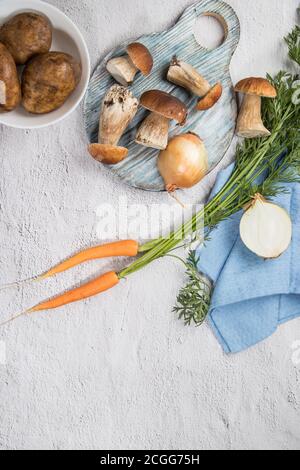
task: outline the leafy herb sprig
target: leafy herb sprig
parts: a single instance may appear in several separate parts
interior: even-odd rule
[[[180,320],[183,319],[184,323],[189,326],[193,323],[200,326],[204,321],[207,315],[211,300],[212,288],[212,282],[205,276],[201,276],[198,271],[198,265],[199,259],[193,250],[190,254],[186,263],[187,273],[189,281],[185,288],[180,291],[177,301],[178,305],[174,307],[174,311],[178,316]]]
[[[289,56],[291,60],[295,62],[299,65],[300,61],[300,28],[297,24],[295,27],[289,35],[285,38],[285,42],[287,43],[289,51]],[[300,14],[300,7],[297,11],[299,16]]]

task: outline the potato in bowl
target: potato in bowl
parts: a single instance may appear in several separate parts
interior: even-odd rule
[[[50,52],[48,53],[39,55],[33,58],[25,67],[22,78],[22,102],[23,106],[29,113],[36,114],[44,114],[49,113],[61,107],[76,88],[81,78],[81,64],[68,54],[60,52]]]
[[[14,60],[12,56],[6,47],[0,42],[0,112],[8,112],[13,110],[20,104],[21,100],[21,89],[16,66]]]
[[[56,51],[68,54],[74,58],[75,62],[82,64],[81,79],[74,90],[60,107],[55,107],[54,111],[43,114],[29,112],[21,105],[17,106],[10,112],[0,112],[0,123],[10,127],[26,129],[39,129],[57,123],[72,113],[78,106],[85,94],[89,82],[90,74],[90,62],[89,53],[84,39],[78,27],[72,22],[70,18],[57,8],[47,2],[36,0],[11,0],[7,1],[0,1],[0,28],[17,16],[23,14],[35,14],[44,19],[48,18],[52,33],[52,42],[50,51]],[[34,59],[40,54],[46,54],[48,50],[39,48],[34,50],[34,54],[25,64],[26,69],[30,61]],[[48,43],[45,39],[45,33],[47,27],[41,29],[41,22],[39,30],[43,39],[43,44]],[[24,68],[23,63],[16,66],[20,77]],[[29,30],[27,27],[26,33],[28,36]],[[37,42],[34,43],[36,48]]]
[[[7,48],[13,57],[17,65],[23,65],[34,56],[41,53],[45,53],[50,50],[52,42],[52,26],[48,18],[44,15],[33,12],[24,12],[14,16],[5,23],[4,23],[0,29],[0,40]]]

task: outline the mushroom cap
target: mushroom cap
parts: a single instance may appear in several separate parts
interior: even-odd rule
[[[131,60],[137,69],[145,76],[149,75],[151,73],[153,66],[153,58],[150,52],[147,47],[140,43],[131,43],[127,48],[127,52]]]
[[[254,77],[249,78],[239,81],[235,87],[235,92],[240,92],[246,94],[264,97],[270,98],[274,98],[277,96],[277,92],[273,85],[266,79]]]
[[[188,111],[187,107],[182,101],[170,94],[159,90],[151,90],[144,93],[141,98],[140,103],[143,107],[150,111],[160,115],[171,120],[175,120],[182,125],[186,122]]]
[[[207,110],[211,108],[218,102],[221,97],[223,92],[223,88],[221,83],[218,83],[212,87],[205,97],[199,100],[197,104],[197,110],[202,111],[203,111]]]
[[[90,155],[96,160],[103,163],[110,165],[114,165],[119,163],[127,157],[128,153],[128,149],[121,147],[114,146],[103,144],[96,143],[95,144],[91,144],[88,148]]]

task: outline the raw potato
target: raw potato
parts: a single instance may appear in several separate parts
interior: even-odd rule
[[[48,18],[40,14],[28,12],[16,15],[3,25],[0,30],[0,40],[8,49],[12,55],[17,65],[22,65],[24,64],[35,55],[48,52],[50,50],[52,41],[52,27]]]
[[[57,52],[50,52],[35,57],[27,65],[24,70],[22,78],[22,91],[23,99],[22,104],[27,111],[34,114],[43,114],[51,112],[61,107],[76,88],[81,78],[81,64],[68,54]]]
[[[4,111],[5,112],[11,111],[16,108],[19,104],[21,100],[21,88],[16,67],[15,63],[12,56],[4,45],[0,42],[0,112]]]

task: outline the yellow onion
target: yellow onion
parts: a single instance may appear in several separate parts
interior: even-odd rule
[[[165,183],[166,190],[170,192],[181,189],[191,188],[201,181],[208,171],[208,158],[206,149],[202,140],[196,135],[196,134],[190,133],[172,137],[166,149],[160,152],[158,163],[158,169]]]
[[[261,194],[256,194],[241,220],[240,227],[240,231],[241,239],[250,251],[265,259],[274,259],[280,257],[288,248],[291,242],[292,236],[292,223],[289,214],[279,206],[269,202]]]

